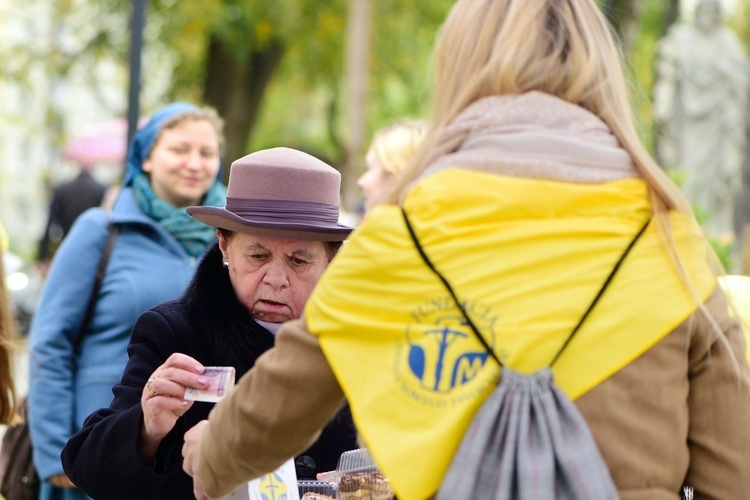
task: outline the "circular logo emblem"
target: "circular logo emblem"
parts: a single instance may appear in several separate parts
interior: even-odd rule
[[[411,312],[412,322],[406,328],[406,342],[398,349],[396,369],[402,388],[414,398],[423,400],[426,404],[441,405],[452,404],[452,400],[465,393],[464,388],[476,386],[481,374],[489,371],[483,369],[491,358],[472,330],[461,311],[449,295],[425,302]],[[482,303],[466,301],[462,306],[485,340],[500,357],[504,355],[495,348],[495,334],[494,329],[497,317]],[[482,391],[486,384],[484,380],[480,385]]]
[[[259,484],[259,491],[263,500],[287,500],[287,488],[283,480],[282,476],[275,472],[273,473],[267,474],[261,477]]]

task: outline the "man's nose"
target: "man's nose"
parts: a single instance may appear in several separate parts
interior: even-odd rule
[[[268,264],[268,269],[264,276],[263,282],[275,289],[280,289],[289,286],[288,273],[283,263],[277,260],[274,260]]]

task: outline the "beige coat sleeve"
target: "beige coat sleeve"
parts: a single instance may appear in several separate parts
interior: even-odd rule
[[[699,313],[698,328],[708,334],[692,336],[691,341],[689,374],[690,386],[688,401],[690,416],[688,443],[690,450],[690,464],[686,480],[687,484],[695,488],[696,498],[712,498],[723,499],[746,498],[750,495],[750,401],[750,369],[747,364],[745,339],[739,323],[727,315],[727,303],[724,294],[718,290],[705,305],[724,333],[728,347],[714,334],[706,317]]]
[[[229,494],[244,482],[276,469],[288,459],[310,446],[318,437],[321,431],[342,405],[344,396],[324,356],[317,338],[309,333],[303,318],[286,323],[277,334],[275,346],[259,358],[254,368],[242,377],[233,391],[213,409],[209,417],[209,422],[203,435],[198,470],[207,493],[214,498]]]
[[[704,304],[723,332],[732,353],[714,331],[706,315],[698,311],[650,350],[576,401],[595,438],[623,500],[659,499],[674,498],[684,483],[695,488],[695,498],[734,499],[747,497],[750,490],[750,461],[747,456],[750,445],[750,373],[746,359],[744,339],[737,321],[728,316],[725,295],[718,289]]]

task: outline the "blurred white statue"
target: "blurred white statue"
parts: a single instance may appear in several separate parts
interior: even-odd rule
[[[709,216],[703,225],[709,233],[720,237],[733,230],[733,202],[742,185],[740,172],[745,152],[745,114],[747,109],[748,65],[738,38],[722,21],[721,5],[718,0],[700,0],[696,6],[693,23],[673,26],[660,44],[656,83],[654,89],[654,116],[658,131],[657,154],[664,167],[673,167],[684,173],[683,189],[690,200]]]

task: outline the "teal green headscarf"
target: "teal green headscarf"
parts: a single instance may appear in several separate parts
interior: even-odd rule
[[[152,188],[146,175],[139,173],[132,178],[131,183],[138,206],[148,216],[156,221],[162,226],[176,239],[190,256],[199,257],[215,237],[215,229],[188,215],[184,208],[176,208],[156,195]],[[200,205],[213,206],[224,206],[226,199],[226,188],[217,180],[207,192]]]

